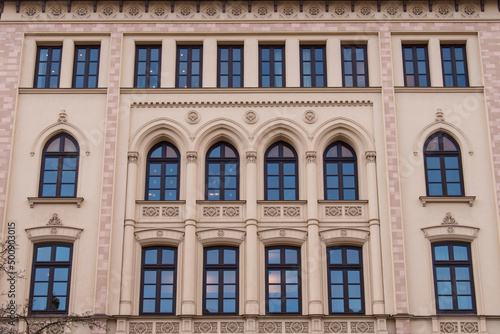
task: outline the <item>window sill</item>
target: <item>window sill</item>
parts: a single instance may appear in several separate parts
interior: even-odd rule
[[[246,204],[246,200],[197,200],[196,203],[199,204],[210,204],[214,205],[219,204]]]
[[[257,203],[260,204],[283,204],[281,205],[288,204],[307,204],[307,200],[257,200]]]
[[[169,201],[151,200],[136,200],[136,204],[152,204],[150,205],[157,204],[185,204],[186,201],[185,200]]]
[[[37,204],[76,204],[77,208],[80,208],[82,203],[84,199],[83,197],[61,198],[53,198],[33,197],[28,197],[30,208],[32,208]]]
[[[394,87],[394,92],[397,93],[427,93],[425,94],[432,93],[484,93],[484,87],[480,86],[468,87],[404,87],[400,86],[398,87]]]
[[[476,197],[477,196],[461,196],[453,197],[435,196],[437,197],[431,196],[420,196],[419,198],[421,202],[423,207],[424,207],[429,203],[468,203],[471,208]]]
[[[19,94],[107,94],[107,88],[18,88]]]

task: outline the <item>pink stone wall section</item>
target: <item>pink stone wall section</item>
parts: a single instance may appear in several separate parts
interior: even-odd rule
[[[0,29],[0,57],[2,64],[0,71],[0,168],[0,219],[6,223],[6,210],[8,179],[13,136],[13,129],[16,110],[18,79],[20,68],[20,58],[22,43],[22,32],[18,31],[18,26],[12,25],[10,26],[1,26]],[[2,236],[4,228],[7,228],[5,223],[0,230],[0,237]]]

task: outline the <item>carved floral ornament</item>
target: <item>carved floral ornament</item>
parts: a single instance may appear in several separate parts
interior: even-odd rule
[[[46,225],[57,225],[62,226],[62,222],[60,218],[59,218],[57,213],[54,213],[50,219],[48,221]]]
[[[190,163],[196,163],[197,161],[197,152],[193,151],[189,151],[191,152],[187,152],[187,162]]]
[[[456,240],[461,240],[470,241],[474,240],[477,236],[480,228],[471,227],[469,226],[459,225],[451,213],[447,212],[440,225],[423,228],[421,229],[424,233],[425,237],[432,241],[437,240],[444,240],[452,238]]]
[[[365,154],[366,159],[368,163],[375,163],[376,159],[376,152],[374,151],[367,151]]]
[[[148,230],[143,230],[135,232],[135,237],[138,243],[142,244],[147,243],[151,243],[158,242],[167,243],[178,244],[182,241],[184,237],[184,233],[179,231],[167,229],[146,229]]]
[[[367,231],[359,229],[345,228],[336,228],[338,229],[333,229],[320,232],[320,236],[323,241],[327,244],[333,244],[331,243],[350,241],[355,243],[362,244],[369,240],[370,233]]]
[[[245,240],[246,232],[237,230],[229,229],[208,229],[210,230],[200,231],[196,233],[199,241],[203,244],[214,242],[218,242],[222,241],[237,244],[239,244]]]
[[[308,163],[315,163],[317,158],[317,153],[313,151],[310,151],[306,152],[306,159]]]
[[[248,151],[246,154],[247,163],[255,163],[256,161],[257,156],[257,152],[253,151]]]
[[[271,229],[258,232],[259,239],[265,243],[267,242],[280,241],[288,241],[302,244],[307,238],[307,232],[299,230],[293,229],[288,229],[282,228],[284,229]]]
[[[138,159],[139,155],[138,152],[129,152],[128,155],[128,163],[138,164],[136,163],[138,163]]]

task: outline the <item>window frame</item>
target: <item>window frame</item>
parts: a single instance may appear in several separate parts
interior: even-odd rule
[[[461,149],[457,141],[450,135],[441,131],[437,131],[429,136],[424,143],[423,151],[424,159],[424,166],[426,189],[427,196],[432,197],[465,197],[465,187],[464,182]],[[456,157],[458,160],[458,169],[460,181],[459,182],[461,193],[460,195],[448,195],[448,191],[447,187],[448,185],[446,173],[445,160],[446,157]],[[429,171],[427,159],[430,157],[438,157],[440,161],[441,186],[442,194],[440,195],[434,195],[430,194],[430,185],[428,173]],[[442,140],[443,136],[447,138],[457,147],[457,151],[447,151],[443,150],[429,151],[426,150],[428,144],[436,135],[438,138],[438,147],[444,145]]]
[[[176,67],[175,88],[203,88],[203,45],[177,45],[176,54]],[[192,68],[193,62],[192,55],[192,51],[195,49],[199,49],[200,54],[199,65],[200,63],[199,70],[199,83],[198,87],[193,87]],[[188,54],[186,62],[187,64],[187,70],[186,79],[187,87],[180,87],[180,66],[181,62],[180,55],[181,49],[187,49]]]
[[[80,149],[78,143],[74,137],[64,132],[55,135],[50,138],[43,147],[40,171],[39,188],[38,198],[75,198],[77,193],[78,187],[79,162],[80,158]],[[44,184],[54,184],[52,183],[44,183],[45,178],[44,173],[46,171],[45,167],[47,158],[58,158],[56,188],[56,192],[55,196],[43,196],[43,188]],[[70,183],[63,183],[62,180],[63,167],[64,159],[67,158],[75,158],[76,160],[75,168],[74,192],[72,196],[61,196],[61,189],[63,184],[72,184]],[[60,150],[56,152],[48,152],[46,151],[52,142],[57,139],[60,139],[59,147],[61,147],[61,142],[65,143],[66,139],[70,140],[75,146],[77,152],[64,152],[64,147],[62,153]]]
[[[440,47],[441,61],[443,81],[443,87],[469,87],[469,78],[467,57],[466,48],[466,44],[441,44]],[[458,48],[463,50],[464,73],[465,79],[465,86],[458,86],[458,76],[456,64],[457,64],[456,55],[454,50]],[[448,47],[452,49],[450,51],[451,57],[451,61],[450,59],[452,69],[453,85],[451,86],[446,85],[446,77],[443,52],[443,49]]]
[[[326,59],[327,61],[326,53],[326,49],[325,45],[300,45],[300,66],[301,82],[301,86],[306,88],[310,87],[317,88],[322,88],[327,87],[327,74]],[[311,50],[311,61],[310,59],[311,67],[311,75],[307,75],[311,77],[311,86],[304,86],[304,79],[305,75],[303,69],[304,65],[303,52],[306,48]],[[320,50],[318,49],[322,50],[323,54],[321,61],[323,64],[322,68],[323,74],[316,74],[316,65],[315,67],[317,61],[315,56],[316,54],[316,50]],[[317,85],[317,80],[321,75],[323,78],[323,85]]]
[[[337,246],[333,246],[327,247],[327,263],[328,297],[328,307],[330,315],[365,315],[365,302],[363,267],[363,250],[361,246],[355,246],[339,245]],[[342,312],[333,312],[332,307],[332,289],[331,274],[332,270],[342,271],[343,279],[342,285],[343,289],[344,310],[349,310],[348,306],[349,302],[349,288],[348,271],[351,270],[351,271],[355,270],[359,271],[360,279],[360,289],[361,309],[359,312],[352,312],[348,311]],[[347,259],[347,251],[349,249],[358,251],[359,257],[359,264],[347,264],[346,257]],[[330,250],[335,250],[340,249],[342,253],[342,264],[331,264],[330,255]]]
[[[453,241],[446,241],[444,242],[435,242],[431,244],[431,248],[433,280],[436,309],[436,314],[477,314],[477,310],[475,289],[473,267],[472,259],[471,244],[467,242]],[[458,309],[458,293],[456,290],[456,284],[457,282],[454,270],[457,267],[467,267],[469,270],[469,280],[471,292],[470,294],[472,305],[472,310],[462,310]],[[439,306],[438,281],[435,268],[442,267],[450,268],[450,279],[452,290],[452,295],[453,309],[447,309],[441,310]],[[453,246],[461,246],[467,248],[467,252],[468,260],[435,260],[435,248],[439,246],[448,246],[448,256],[451,258]]]
[[[265,248],[265,307],[266,315],[302,315],[302,284],[301,248],[296,246],[279,245],[277,246],[269,246]],[[270,287],[269,278],[269,270],[280,271],[280,289],[281,308],[283,311],[283,306],[286,305],[286,287],[287,285],[286,280],[282,279],[286,276],[286,270],[296,270],[298,279],[298,298],[298,312],[269,312],[269,285]],[[297,252],[297,264],[293,265],[287,264],[285,260],[286,255],[285,251],[288,249],[293,250]],[[280,249],[280,264],[269,264],[269,250]]]
[[[279,175],[278,173],[279,181],[279,199],[276,201],[290,201],[284,199],[284,189],[293,189],[291,188],[284,188],[284,177],[283,164],[293,162],[295,165],[295,198],[292,200],[299,200],[299,174],[298,163],[299,165],[298,156],[296,150],[289,144],[283,141],[277,141],[269,146],[265,151],[264,160],[264,200],[270,200],[268,194],[269,189],[268,186],[268,164],[274,162],[279,164]],[[283,156],[269,158],[268,156],[269,152],[276,146],[278,146],[278,151],[280,155],[283,155],[283,147],[286,147],[291,150],[294,154],[294,158],[286,157],[281,157]]]
[[[239,315],[239,247],[227,246],[213,246],[211,247],[204,247],[203,254],[203,269],[202,310],[202,314],[208,316],[226,316]],[[235,312],[220,312],[223,308],[223,304],[225,299],[223,296],[223,289],[225,285],[223,278],[225,270],[235,271]],[[214,313],[208,312],[206,306],[207,300],[207,271],[218,271],[218,283],[217,283],[219,294],[218,301],[218,308],[219,312]],[[235,264],[223,264],[224,250],[232,250],[236,251],[235,260]],[[207,252],[211,250],[219,250],[219,264],[207,264]],[[208,298],[209,299],[215,299],[213,298]]]
[[[176,315],[177,289],[177,277],[178,255],[178,251],[176,247],[164,246],[152,246],[148,247],[143,247],[141,251],[141,262],[140,285],[139,311],[139,315]],[[162,285],[160,277],[163,270],[173,271],[173,282],[171,285],[173,286],[172,295],[172,312],[159,312],[161,297],[161,287]],[[156,276],[155,291],[156,295],[154,299],[155,301],[155,312],[144,312],[144,285],[145,271],[147,270],[156,272]],[[169,250],[174,252],[174,264],[158,264],[158,260],[161,256],[163,250]],[[146,254],[147,250],[157,250],[158,252],[156,264],[145,264]]]
[[[68,314],[72,275],[73,249],[73,243],[57,242],[46,242],[40,243],[34,245],[33,250],[32,264],[30,281],[29,314],[62,314],[60,315]],[[53,298],[53,291],[55,278],[54,277],[54,272],[56,268],[68,268],[68,275],[66,283],[67,284],[65,297],[66,299],[65,309],[60,311],[54,310],[33,310],[33,302],[35,298],[34,292],[36,273],[36,268],[49,268],[49,275],[47,291],[47,306],[51,295]],[[51,247],[51,261],[36,261],[37,255],[37,249],[44,247]],[[55,261],[56,249],[58,247],[69,247],[69,261]]]
[[[230,200],[239,200],[240,196],[240,161],[238,152],[234,146],[226,142],[222,141],[211,146],[207,152],[205,162],[205,200],[224,201],[229,200],[225,198],[225,189],[226,191],[225,182],[225,168],[224,168],[227,163],[236,163],[236,195],[235,199]],[[220,178],[220,192],[218,200],[213,199],[209,199],[209,188],[209,178],[210,177],[209,170],[209,164],[214,163],[219,164]],[[222,148],[221,149],[221,156],[225,151],[226,147],[230,148],[235,154],[235,158],[231,158],[223,157],[217,158],[209,157],[210,153],[218,147]]]
[[[404,81],[404,87],[430,87],[430,69],[429,65],[428,44],[402,44],[403,71]],[[425,85],[420,85],[420,75],[418,71],[418,63],[419,61],[417,55],[417,48],[423,48],[425,57],[425,70],[426,80]],[[412,62],[414,74],[406,74],[406,62]],[[412,60],[407,60],[406,61],[405,50],[410,48],[412,51]],[[407,76],[413,76],[414,85],[410,86],[407,81]]]
[[[42,89],[59,88],[60,82],[61,73],[62,51],[62,45],[54,46],[50,46],[38,45],[37,47],[35,67],[34,83],[33,87]],[[40,61],[40,53],[42,49],[48,49],[48,54],[46,63],[46,67],[45,82],[43,87],[39,87],[38,84]],[[56,87],[51,87],[50,82],[51,77],[56,77],[49,75],[50,70],[52,66],[52,63],[58,63],[57,83]],[[60,53],[58,61],[52,61],[53,55],[53,51],[58,49]]]
[[[361,88],[370,87],[369,82],[368,62],[367,45],[365,44],[341,44],[342,80],[342,87]],[[357,68],[356,63],[359,62],[356,57],[356,49],[362,49],[364,53],[364,61],[363,59],[365,74],[357,74]],[[346,82],[345,63],[348,62],[352,62],[353,64],[352,68],[353,86],[346,86]],[[344,50],[346,49],[351,49],[352,60],[345,60]],[[365,85],[361,86],[358,83],[358,77],[362,76],[366,77],[365,78]]]
[[[342,141],[337,141],[332,143],[324,150],[323,159],[323,168],[324,200],[336,200],[328,198],[328,190],[336,188],[328,188],[328,183],[327,164],[338,164],[338,182],[339,200],[359,200],[359,183],[358,179],[357,156],[355,150],[351,146],[346,143]],[[355,199],[344,199],[344,194],[343,179],[344,175],[342,172],[344,163],[354,163],[354,183]],[[331,149],[335,146],[337,146],[337,152],[342,152],[340,148],[344,147],[352,153],[353,157],[328,157],[326,156],[330,149]]]
[[[100,45],[75,45],[74,59],[73,66],[73,71],[72,88],[98,88],[99,84],[98,80],[99,80],[100,51]],[[80,63],[84,63],[84,72],[83,76],[84,80],[83,87],[76,87],[76,83],[77,77],[82,75],[77,75],[78,65]],[[97,63],[96,69],[95,80],[95,87],[89,87],[89,77],[95,76],[89,74],[90,66],[91,63]],[[85,61],[78,61],[78,54],[80,49],[86,49]],[[97,50],[97,61],[90,61],[90,50]]]
[[[217,56],[217,88],[244,88],[244,49],[243,45],[218,45]],[[222,61],[221,56],[221,52],[223,48],[228,48],[228,75],[227,73],[228,81],[228,87],[221,87],[221,75],[222,77],[221,68]],[[233,52],[236,48],[240,50],[240,61],[239,59],[240,66],[239,71],[240,69],[240,85],[235,87],[233,81],[235,76],[233,73],[234,68],[233,65],[236,62],[233,58]]]
[[[176,173],[177,182],[175,190],[176,190],[176,201],[179,200],[180,192],[180,180],[181,172],[180,168],[181,156],[176,146],[169,142],[165,141],[161,141],[153,146],[148,152],[146,160],[146,171],[145,194],[144,200],[153,202],[156,201],[168,201],[165,197],[165,193],[167,189],[165,185],[165,178],[167,177],[166,170],[166,164],[177,164],[177,175]],[[161,164],[160,181],[160,199],[149,199],[149,191],[157,189],[150,189],[149,183],[150,177],[158,177],[156,176],[150,176],[150,165],[153,164]],[[172,148],[178,156],[174,158],[166,157],[166,151],[168,147]],[[162,157],[160,158],[152,158],[151,154],[160,147],[162,148]],[[165,153],[165,157],[163,157],[164,152]],[[167,188],[170,189],[175,189],[173,188]]]
[[[135,50],[135,58],[134,81],[134,88],[146,89],[151,88],[161,88],[161,80],[162,46],[160,45],[147,45],[137,44]],[[151,49],[158,49],[158,73],[156,76],[158,77],[157,86],[155,87],[151,87],[151,77],[150,70],[152,61],[151,58]],[[139,66],[139,50],[144,49],[146,50],[146,59],[144,62],[146,63],[145,76],[145,83],[144,87],[139,87],[138,82],[139,72],[138,74]]]
[[[264,88],[282,88],[286,87],[286,68],[285,47],[282,45],[259,45],[259,87]],[[282,78],[282,86],[275,86],[275,77],[280,76],[275,74],[274,67],[274,53],[276,49],[281,50],[282,54],[282,64],[281,68],[282,72],[281,76]],[[263,70],[263,63],[262,50],[269,49],[270,54],[269,61],[270,65],[269,77],[270,86],[268,87],[263,86],[262,81],[263,75],[264,77]]]

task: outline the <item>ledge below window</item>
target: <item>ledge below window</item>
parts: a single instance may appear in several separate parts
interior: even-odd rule
[[[37,204],[76,204],[77,207],[80,208],[82,203],[84,199],[83,197],[61,198],[52,198],[28,197],[30,208],[32,208]]]
[[[428,196],[420,196],[419,198],[422,203],[423,208],[424,207],[429,203],[468,203],[471,208],[476,197],[477,196],[462,196],[458,197]]]

